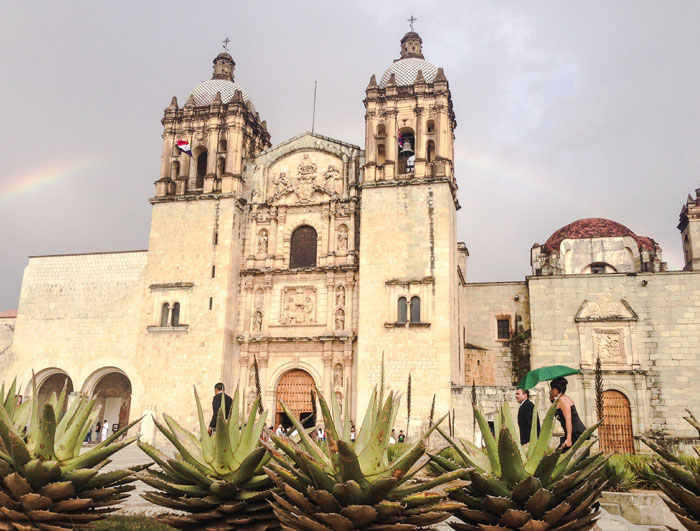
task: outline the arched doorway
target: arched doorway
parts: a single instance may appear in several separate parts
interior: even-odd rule
[[[73,384],[71,378],[66,374],[62,372],[55,372],[46,378],[38,384],[38,400],[40,411],[49,400],[54,392],[58,398],[63,390],[65,385],[67,395],[73,392]],[[63,408],[63,412],[65,412],[68,404],[68,400],[65,400]]]
[[[310,428],[314,426],[316,421],[312,401],[312,392],[315,386],[313,378],[308,372],[300,369],[296,369],[286,372],[281,378],[277,386],[276,397],[276,425],[282,424],[285,429],[292,425],[291,421],[284,412],[279,402],[281,398],[302,422],[304,426]]]
[[[100,422],[107,420],[109,427],[109,432],[112,433],[116,425],[118,429],[128,424],[129,420],[130,408],[132,389],[130,379],[122,373],[117,371],[111,371],[105,373],[98,379],[91,392],[92,396],[98,395],[97,404],[101,406],[100,415]]]
[[[632,425],[631,410],[629,401],[623,393],[613,390],[608,390],[603,392],[603,413],[604,419],[602,424],[599,429],[601,449],[609,453],[619,453],[634,454],[634,439]]]

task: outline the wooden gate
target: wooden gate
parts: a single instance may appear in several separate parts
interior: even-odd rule
[[[601,449],[609,453],[619,453],[634,454],[634,440],[630,404],[628,399],[623,393],[613,390],[608,390],[603,392],[603,410],[604,420],[599,429],[600,439],[599,441]]]
[[[294,369],[284,374],[278,383],[276,395],[277,402],[276,413],[276,424],[282,424],[285,428],[291,426],[291,422],[286,417],[279,402],[280,399],[284,401],[293,412],[303,421],[305,426],[312,427],[315,423],[313,416],[313,408],[311,396],[311,392],[314,388],[314,382],[312,377],[308,372],[298,369]]]

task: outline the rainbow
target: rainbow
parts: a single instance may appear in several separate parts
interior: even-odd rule
[[[0,183],[0,204],[14,198],[70,176],[84,171],[93,165],[94,159],[81,159],[81,160],[56,164],[32,170],[26,173],[12,177],[4,183]]]

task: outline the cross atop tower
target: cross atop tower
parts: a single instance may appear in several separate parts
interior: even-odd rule
[[[409,19],[407,21],[409,22],[411,31],[415,30],[414,29],[414,24],[418,19],[411,15]]]
[[[223,42],[223,48],[228,54],[228,46],[231,41],[230,40],[227,36]]]

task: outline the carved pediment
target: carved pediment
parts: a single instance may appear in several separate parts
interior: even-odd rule
[[[342,195],[344,187],[342,172],[342,161],[333,156],[323,152],[305,152],[293,154],[277,162],[271,169],[267,189],[267,202],[275,204],[306,204],[322,202],[338,198]]]
[[[594,300],[584,300],[575,318],[575,322],[604,321],[637,321],[638,317],[636,313],[624,299],[617,301],[612,300],[611,296],[606,294],[598,297]]]

